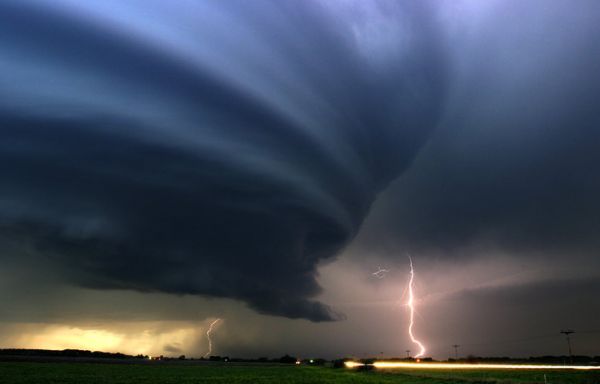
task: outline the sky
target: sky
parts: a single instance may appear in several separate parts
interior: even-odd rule
[[[211,321],[221,319],[213,331],[213,353],[241,357],[277,357],[286,353],[301,357],[400,356],[417,349],[408,336],[409,312],[406,304],[410,254],[415,270],[416,337],[427,347],[427,356],[444,359],[454,355],[453,344],[459,344],[459,355],[524,356],[568,353],[561,329],[574,329],[573,353],[600,356],[600,236],[600,107],[600,44],[600,3],[594,0],[311,1],[7,0],[0,2],[0,330],[0,347],[63,349],[76,348],[140,354],[200,357],[208,351],[206,332]]]

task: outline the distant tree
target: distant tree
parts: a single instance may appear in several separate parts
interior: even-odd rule
[[[317,358],[309,360],[309,364],[313,365],[317,365],[320,366],[325,365],[326,361],[325,359],[321,358]]]
[[[466,361],[470,363],[473,363],[479,360],[481,360],[482,359],[476,356],[471,354],[466,357]]]
[[[333,361],[333,368],[345,368],[345,361],[348,361],[345,359],[338,359]]]
[[[286,354],[287,355],[285,355],[279,359],[279,362],[285,364],[295,364],[297,360],[297,358]]]

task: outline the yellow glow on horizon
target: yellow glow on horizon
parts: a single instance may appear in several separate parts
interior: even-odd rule
[[[348,368],[355,368],[367,365],[371,365],[378,369],[462,369],[466,370],[475,369],[483,370],[481,369],[516,370],[600,370],[600,366],[584,366],[562,365],[545,365],[523,364],[478,364],[456,363],[426,363],[404,362],[389,362],[381,361],[370,364],[366,364],[352,361],[347,361],[344,365]]]
[[[32,336],[27,344],[36,346],[41,349],[84,349],[104,351],[108,351],[113,350],[119,346],[123,340],[123,336],[105,330],[91,329],[83,329],[76,327],[60,326],[40,334]]]
[[[119,352],[132,355],[142,354],[155,356],[160,355],[200,354],[197,341],[202,338],[205,328],[194,323],[186,322],[169,321],[165,322],[140,322],[112,323],[104,326],[66,325],[47,325],[31,324],[23,325],[14,330],[13,335],[8,337],[4,342],[7,347],[56,350],[71,349],[76,349],[109,352]]]

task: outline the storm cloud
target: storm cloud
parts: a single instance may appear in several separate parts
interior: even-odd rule
[[[60,321],[60,311],[68,313],[68,321],[89,317],[137,319],[138,312],[156,320],[197,321],[194,307],[202,302],[201,317],[228,316],[232,332],[236,323],[239,336],[229,341],[231,349],[239,348],[252,309],[263,314],[322,321],[344,318],[339,309],[354,317],[340,326],[293,323],[318,335],[311,339],[297,336],[301,349],[320,352],[319,341],[331,336],[331,354],[380,349],[381,344],[396,352],[400,343],[389,337],[398,330],[398,315],[387,312],[405,283],[399,273],[406,265],[405,251],[413,253],[430,322],[424,329],[442,356],[463,330],[503,317],[525,334],[534,331],[543,314],[548,333],[570,321],[554,303],[558,299],[578,319],[574,326],[588,330],[596,307],[578,303],[579,291],[589,300],[598,291],[598,231],[600,231],[600,49],[594,36],[600,36],[600,3],[596,1],[3,1],[0,5],[0,259],[8,288],[39,283],[38,293],[4,293],[7,302],[0,319],[19,321]],[[271,334],[278,320],[262,316],[265,327],[251,343],[271,337],[271,351],[279,351],[280,340]],[[372,282],[369,268],[380,261],[390,270],[390,279]],[[219,310],[218,299],[246,303],[251,309]],[[78,286],[69,293],[77,298],[71,306],[60,299],[69,297],[63,283]],[[513,332],[496,328],[498,338],[510,338]],[[364,310],[381,298],[379,312]],[[359,329],[370,337],[350,341]],[[104,303],[99,308],[86,302],[85,296]],[[432,320],[450,316],[451,327]],[[345,249],[345,259],[326,265]],[[373,327],[382,317],[390,322],[385,327]],[[278,323],[280,335],[287,335],[287,325]],[[251,353],[263,353],[260,346],[248,347]],[[543,310],[527,311],[527,302]],[[140,308],[127,304],[146,299]],[[523,296],[513,307],[511,297]]]
[[[201,295],[238,299],[262,313],[321,321],[341,317],[326,305],[311,299],[318,294],[317,265],[332,258],[355,236],[376,195],[407,168],[440,119],[446,86],[445,56],[435,9],[422,2],[399,4],[395,2],[322,4],[318,2],[209,1],[175,3],[159,1],[3,1],[0,7],[0,178],[0,234],[9,252],[3,252],[4,263],[20,260],[34,267],[41,259],[49,270],[69,282],[84,287]]]
[[[477,33],[456,33],[454,56],[456,64],[444,113],[438,128],[411,167],[383,196],[363,239],[364,248],[413,250],[419,254],[443,257],[478,257],[482,254],[504,253],[522,257],[539,257],[547,261],[568,257],[596,265],[597,258],[600,209],[600,150],[600,111],[598,107],[600,50],[591,37],[600,33],[598,21],[600,7],[597,2],[522,2],[502,1],[489,8],[484,17],[460,27]]]

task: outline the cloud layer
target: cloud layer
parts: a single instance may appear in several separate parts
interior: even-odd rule
[[[3,183],[0,193],[0,235],[12,250],[2,258],[27,260],[33,266],[43,257],[54,272],[73,284],[102,289],[124,289],[235,298],[263,313],[319,321],[339,318],[327,305],[311,300],[320,290],[315,278],[317,264],[332,257],[354,237],[377,193],[406,168],[439,120],[446,82],[443,51],[433,10],[422,3],[398,5],[394,2],[322,4],[315,2],[209,2],[175,4],[156,1],[94,1],[84,2],[4,1],[0,7],[0,43],[4,47],[0,68],[0,171]]]
[[[600,64],[600,50],[591,37],[600,33],[597,21],[600,14],[598,3],[583,1],[576,4],[558,1],[549,6],[544,2],[509,2],[497,3],[483,19],[477,19],[461,27],[468,31],[476,30],[477,34],[455,33],[454,67],[446,108],[438,129],[411,168],[385,195],[378,211],[373,216],[373,225],[366,236],[365,248],[377,247],[383,243],[425,254],[432,252],[446,257],[452,254],[477,257],[478,253],[506,252],[525,257],[530,254],[562,257],[579,255],[592,264],[598,250],[600,175],[599,168],[600,112],[597,107],[600,83],[596,70]]]

